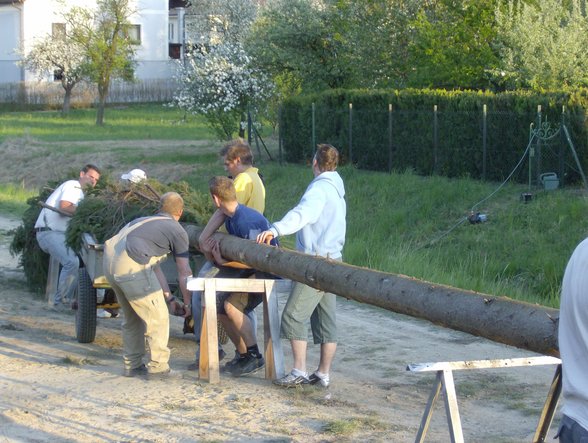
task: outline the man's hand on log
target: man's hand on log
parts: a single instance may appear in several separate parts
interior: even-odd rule
[[[263,243],[270,244],[270,243],[274,237],[274,234],[269,230],[265,231],[264,231],[259,234],[258,235],[256,239],[257,243]]]
[[[224,265],[227,261],[227,260],[223,258],[221,253],[220,250],[220,246],[218,241],[217,241],[212,237],[207,240],[207,247],[209,247],[215,262],[219,265]]]

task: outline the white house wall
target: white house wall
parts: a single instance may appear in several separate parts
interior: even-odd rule
[[[29,51],[36,40],[52,33],[52,23],[63,23],[62,9],[57,0],[27,0],[17,7],[10,5],[0,5],[0,83],[9,83],[21,81],[36,81],[36,74],[22,69],[16,63],[20,58],[16,50],[22,43],[25,53]],[[138,11],[130,19],[130,23],[141,25],[141,44],[136,47],[136,79],[162,79],[170,77],[174,65],[168,56],[168,0],[134,0],[133,6]],[[95,0],[66,0],[68,8],[74,6],[95,7]],[[51,81],[51,77],[48,73],[46,80]],[[20,10],[22,8],[22,29]]]
[[[10,5],[0,6],[0,82],[18,82],[24,80],[22,70],[16,65],[16,61],[20,59],[14,48],[18,48],[21,40],[20,31],[20,8]]]
[[[146,79],[168,78],[170,74],[171,61],[168,55],[169,50],[168,29],[169,16],[168,5],[168,0],[137,0],[135,8],[139,12],[133,16],[130,21],[134,24],[141,24],[141,45],[136,48],[136,58],[137,62],[136,73],[137,78]]]

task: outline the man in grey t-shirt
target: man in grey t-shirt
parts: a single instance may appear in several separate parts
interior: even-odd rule
[[[140,218],[126,225],[117,235],[106,241],[104,246],[103,267],[106,278],[113,289],[124,314],[124,320],[122,325],[123,347],[124,375],[131,377],[146,373],[151,377],[164,377],[170,375],[168,342],[169,338],[169,311],[177,312],[178,308],[175,297],[171,295],[168,283],[159,265],[170,252],[174,257],[177,265],[179,285],[185,304],[184,316],[189,315],[191,294],[186,287],[186,279],[192,275],[189,264],[188,235],[178,222],[183,212],[184,205],[182,197],[174,192],[168,192],[161,197],[160,212],[154,216]],[[147,354],[146,341],[149,350]],[[149,355],[148,361],[143,361]]]

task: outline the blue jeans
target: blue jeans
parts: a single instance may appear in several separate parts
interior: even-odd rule
[[[41,249],[45,252],[57,258],[62,267],[59,277],[57,291],[54,295],[53,301],[55,305],[68,301],[72,302],[78,282],[79,260],[76,253],[65,244],[65,232],[57,231],[43,231],[36,234],[37,241]]]
[[[224,277],[229,278],[236,278],[240,270],[228,271],[233,268],[224,268],[222,269],[207,261],[200,270],[198,274],[198,278],[220,278]],[[194,332],[198,345],[200,342],[202,319],[202,291],[192,291],[192,314],[194,321]],[[252,310],[246,313],[246,314],[250,321],[254,332],[257,331],[257,316],[255,310]],[[199,347],[196,348],[196,359],[199,360]],[[222,348],[219,342],[219,349]]]
[[[563,415],[559,430],[555,438],[559,437],[560,443],[588,443],[588,431],[573,419],[565,415]]]

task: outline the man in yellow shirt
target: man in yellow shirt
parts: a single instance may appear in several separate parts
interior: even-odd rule
[[[265,207],[265,187],[257,169],[253,165],[253,153],[245,140],[238,138],[225,145],[219,153],[223,160],[225,170],[233,180],[237,196],[237,203],[250,207],[263,214]],[[224,231],[223,225],[226,219],[226,215],[221,210],[217,209],[208,222],[201,234],[200,239],[207,239],[220,228]],[[199,344],[201,329],[201,291],[194,291],[192,295],[192,313],[194,321],[194,333]],[[207,262],[198,273],[198,277],[222,277],[218,274],[219,269],[211,262]],[[255,311],[251,311],[247,314],[255,332],[257,329],[257,321]],[[189,365],[188,369],[198,370],[199,362],[199,345],[196,354],[196,362]],[[226,371],[231,368],[231,363],[238,361],[238,353],[236,353],[235,358],[225,366]],[[225,353],[219,343],[219,360],[225,357]],[[200,241],[200,248],[204,253],[207,245]]]

